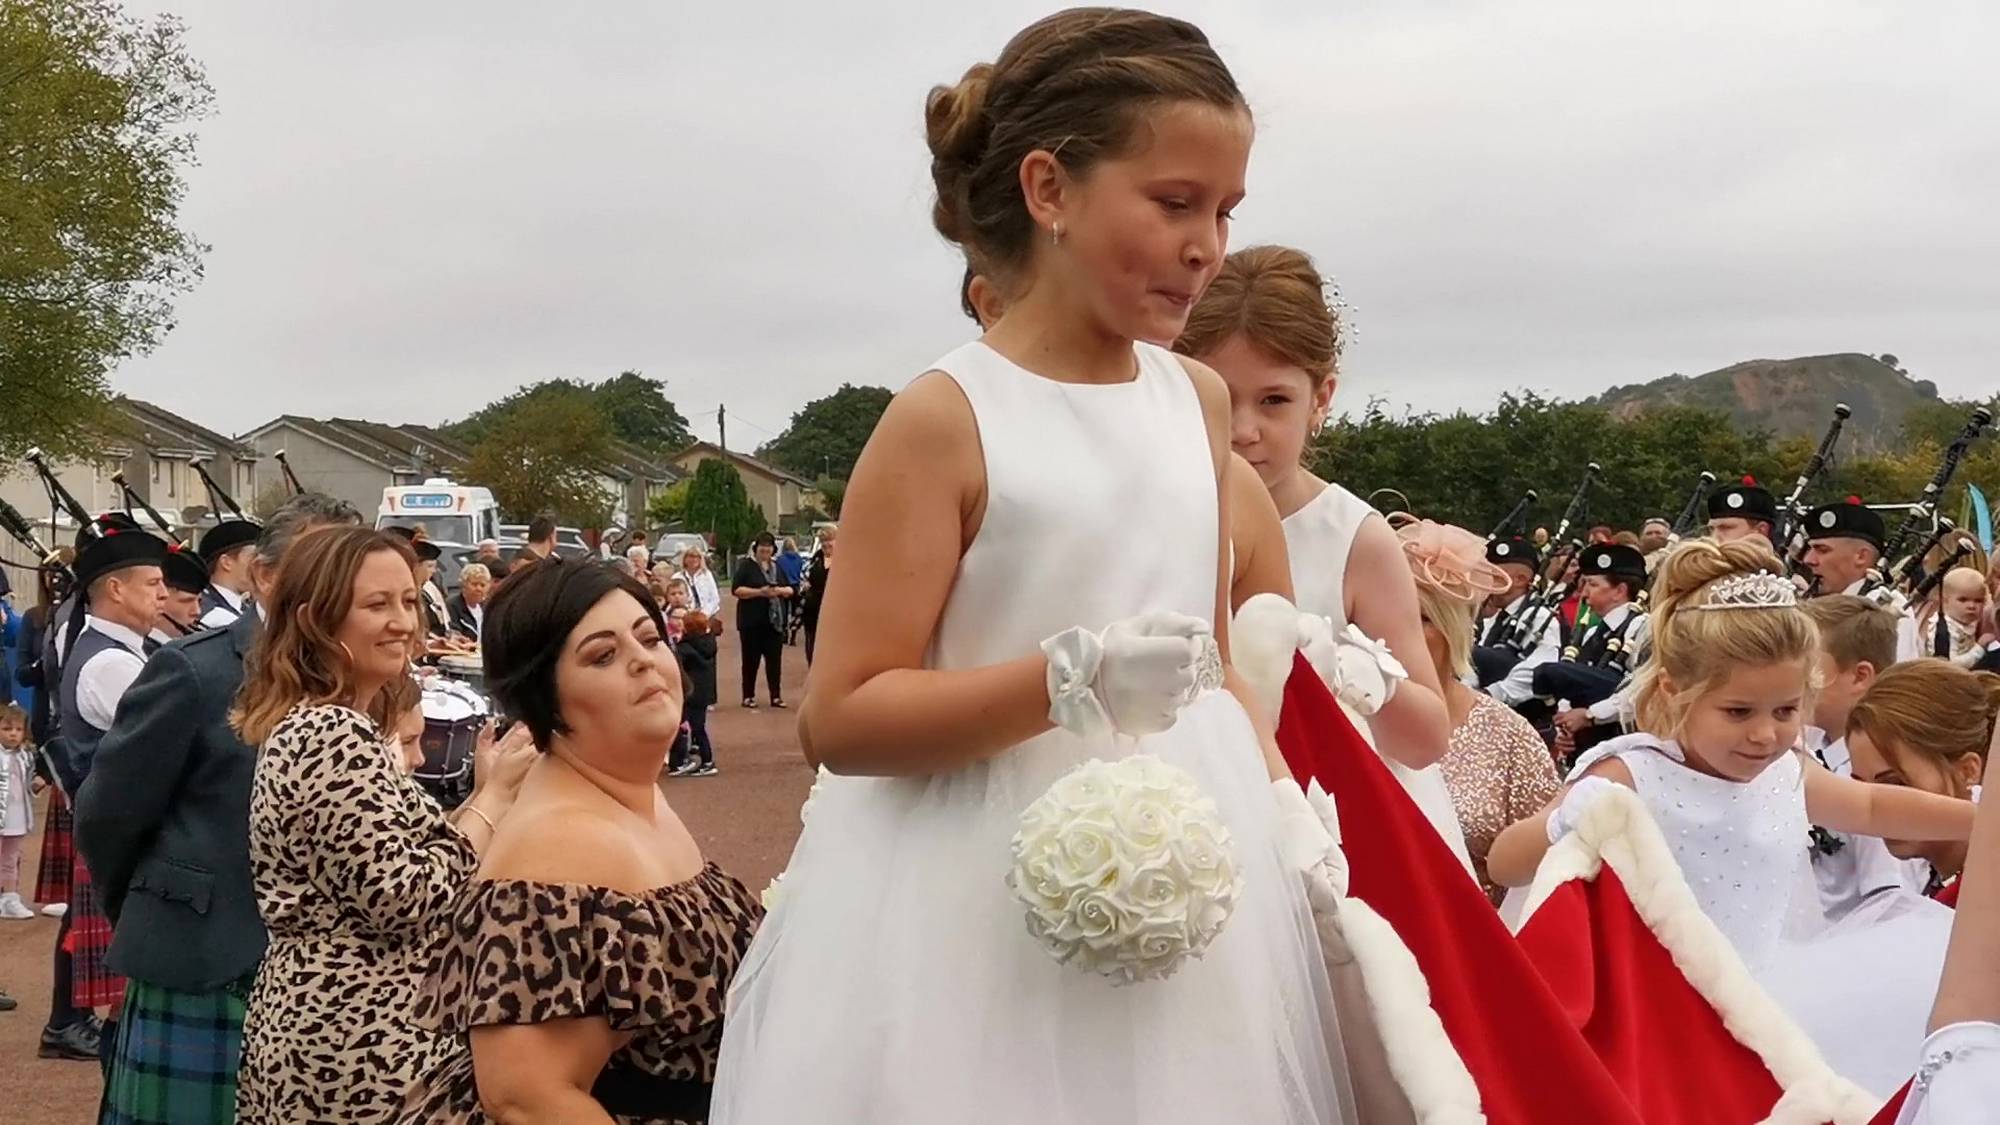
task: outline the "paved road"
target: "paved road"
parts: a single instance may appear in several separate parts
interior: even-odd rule
[[[757,892],[784,866],[800,829],[796,813],[813,779],[799,752],[794,727],[796,711],[746,710],[727,702],[709,720],[721,773],[709,779],[666,779],[662,787],[707,854]],[[0,1120],[10,1125],[86,1125],[94,1121],[99,1082],[96,1064],[39,1060],[33,1053],[47,1010],[55,920],[0,921],[0,987],[20,1001],[18,1010],[0,1014]],[[723,639],[720,684],[724,697],[734,699],[737,686],[735,638],[733,632]],[[801,651],[788,649],[784,677],[795,706],[803,697],[805,666]],[[39,830],[23,865],[31,894]]]

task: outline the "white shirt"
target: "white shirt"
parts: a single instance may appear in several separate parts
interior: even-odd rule
[[[212,584],[212,588],[225,604],[211,609],[201,617],[200,624],[211,629],[225,627],[234,622],[243,612],[247,596],[222,586]]]
[[[1928,865],[1919,860],[1898,861],[1879,838],[1831,832],[1844,846],[1830,855],[1814,853],[1811,865],[1823,912],[1830,921],[1850,913],[1864,899],[1881,890],[1898,889],[1921,895],[1929,874]],[[1843,738],[1829,740],[1827,731],[1808,725],[1801,732],[1801,743],[1833,773],[1843,777],[1852,777],[1851,754]]]
[[[468,609],[475,626],[475,636],[483,636],[484,605],[482,603],[477,605],[470,605]]]
[[[683,572],[683,577],[687,579],[690,590],[695,602],[695,608],[713,618],[722,611],[722,598],[712,569],[705,567],[699,573]]]
[[[144,667],[144,636],[120,624],[86,614],[85,627],[95,629],[118,643],[118,647],[105,650],[79,669],[77,692],[78,717],[99,731],[108,731],[114,719],[118,703]]]
[[[1541,665],[1559,658],[1561,647],[1560,617],[1552,610],[1545,610],[1546,618],[1535,648],[1511,669],[1507,676],[1489,685],[1486,690],[1492,697],[1509,706],[1516,706],[1535,698],[1533,686],[1534,671]],[[1527,595],[1523,594],[1510,603],[1504,611],[1512,617],[1519,614],[1525,607]]]
[[[1587,708],[1587,714],[1596,723],[1623,722],[1633,718],[1633,701],[1636,695],[1636,667],[1639,655],[1649,639],[1650,629],[1649,617],[1642,614],[1632,621],[1621,642],[1621,650],[1627,657],[1625,680],[1613,694]],[[1585,643],[1597,629],[1615,629],[1637,611],[1629,602],[1614,609],[1586,634]]]

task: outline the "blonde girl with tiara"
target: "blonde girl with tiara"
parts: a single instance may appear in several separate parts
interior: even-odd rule
[[[1501,885],[1526,886],[1552,844],[1575,827],[1596,799],[1614,785],[1634,791],[1658,828],[1698,905],[1750,971],[1820,1044],[1838,1071],[1874,1087],[1854,1070],[1875,1062],[1876,1075],[1907,1074],[1921,1041],[1926,995],[1907,995],[1870,972],[1887,960],[1928,956],[1932,980],[1941,961],[1943,929],[1916,920],[1913,928],[1843,922],[1836,932],[1824,929],[1809,868],[1809,826],[1816,824],[1849,834],[1908,840],[1966,840],[1973,824],[1973,803],[1906,788],[1855,781],[1823,769],[1799,748],[1813,687],[1817,631],[1768,548],[1752,539],[1723,544],[1698,539],[1676,549],[1655,572],[1652,659],[1639,672],[1636,706],[1640,732],[1606,742],[1578,761],[1564,790],[1539,813],[1502,831],[1488,855],[1489,873]],[[1875,1034],[1865,1057],[1829,1050],[1839,1025],[1869,1027]],[[1849,967],[1838,979],[1799,980],[1803,964]],[[1893,1027],[1911,1023],[1908,1043],[1897,1042]]]

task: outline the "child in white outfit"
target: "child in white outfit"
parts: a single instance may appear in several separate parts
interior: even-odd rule
[[[26,838],[33,827],[32,785],[34,777],[33,754],[26,741],[27,717],[18,705],[10,703],[0,710],[0,919],[29,919],[35,917],[34,911],[25,905],[20,894],[20,866]]]

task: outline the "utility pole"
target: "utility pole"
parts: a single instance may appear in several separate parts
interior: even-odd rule
[[[717,414],[719,442],[718,447],[726,455],[727,451],[726,428],[726,403],[719,405]]]

